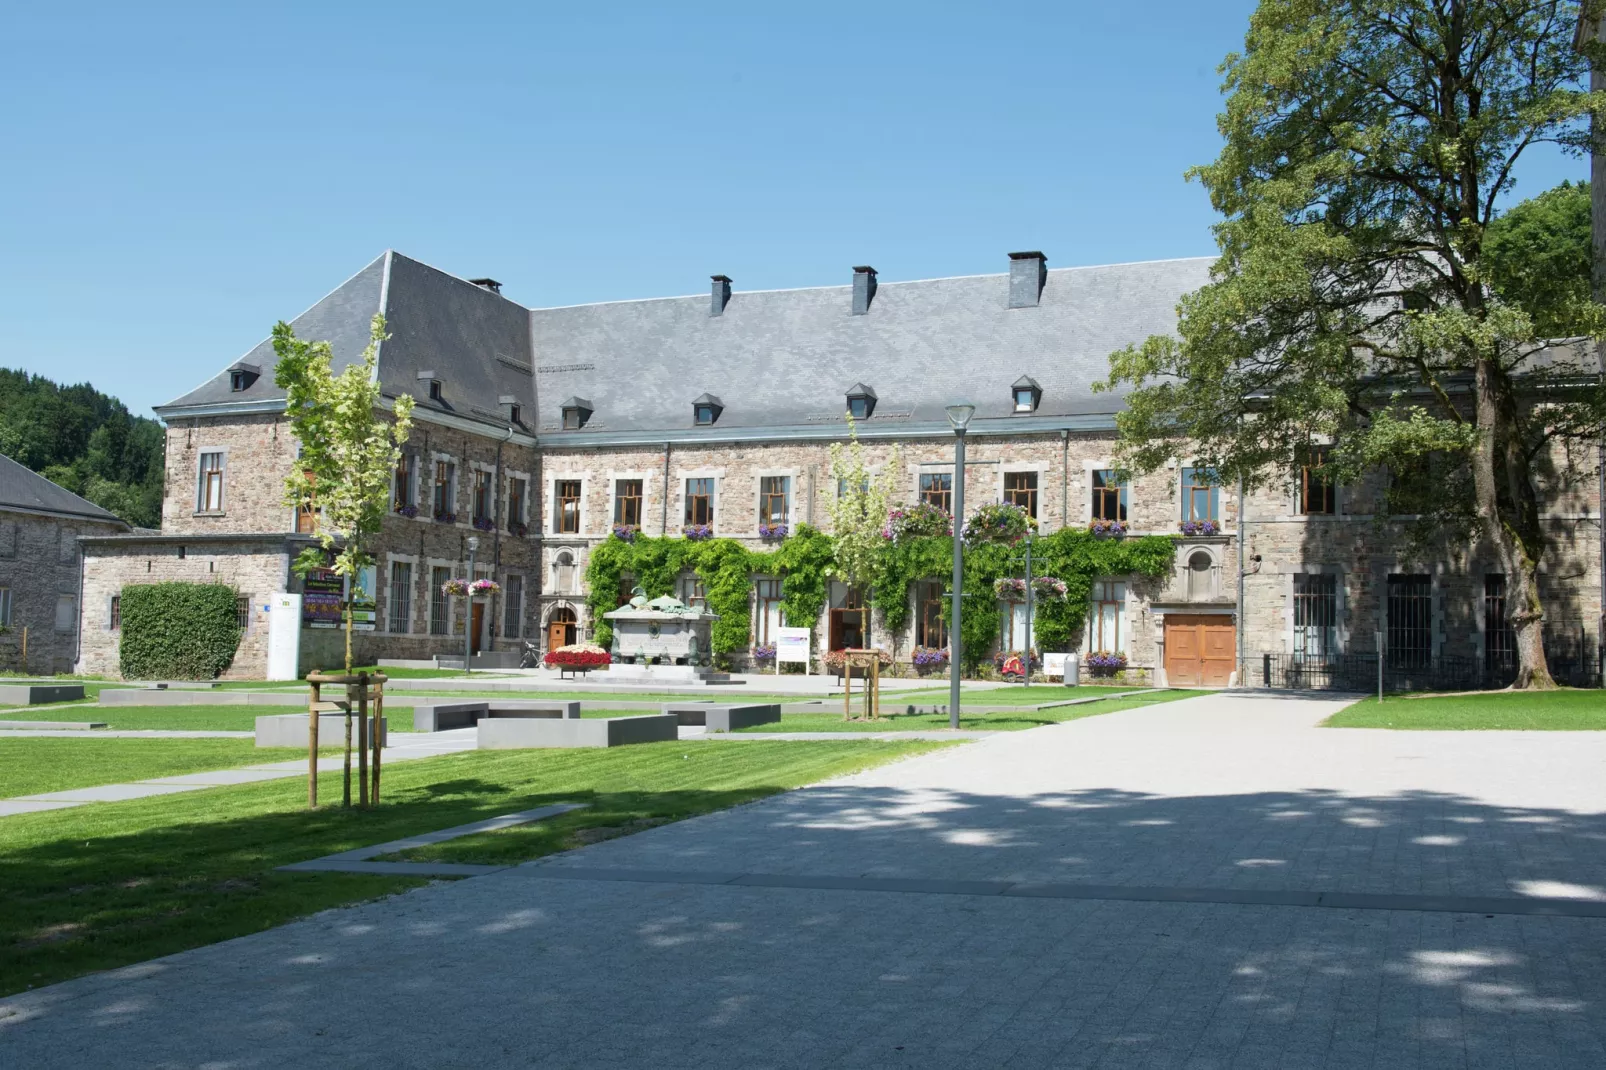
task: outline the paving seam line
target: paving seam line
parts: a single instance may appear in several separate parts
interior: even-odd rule
[[[411,876],[476,876],[511,868],[506,865],[490,865],[459,863],[372,861],[377,856],[439,843],[473,834],[517,826],[589,807],[584,803],[559,803],[430,832],[277,867],[281,870],[295,872],[338,872]]]

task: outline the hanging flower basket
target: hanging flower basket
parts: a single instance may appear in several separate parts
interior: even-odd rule
[[[419,511],[416,505],[408,504],[395,506],[394,511],[397,514],[410,519],[414,518],[418,515]]]
[[[554,648],[545,654],[543,660],[546,665],[565,671],[575,671],[586,672],[599,668],[604,668],[612,664],[609,653],[596,645],[583,643]]]
[[[1217,521],[1211,520],[1191,520],[1181,522],[1180,529],[1184,536],[1209,536],[1218,534],[1221,529]]]
[[[493,521],[488,517],[477,517],[472,522],[472,526],[476,529],[481,531],[490,532],[494,531],[495,525]]]
[[[1023,507],[1009,503],[998,503],[983,506],[966,521],[963,534],[964,539],[968,544],[997,543],[1013,545],[1019,542],[1036,527],[1036,521],[1031,518]]]
[[[1044,576],[1032,578],[1033,598],[1038,601],[1059,601],[1067,598],[1067,588],[1064,582],[1054,577]],[[1010,602],[1024,602],[1026,589],[1025,579],[1017,577],[1006,577],[994,581],[995,595],[1002,600]]]
[[[459,578],[452,578],[443,583],[441,587],[442,593],[448,596],[466,596],[469,592],[469,585],[466,580]]]
[[[712,538],[714,534],[712,526],[707,524],[689,525],[682,530],[685,538],[690,541],[705,541]]]
[[[491,579],[478,579],[468,586],[470,593],[475,596],[489,596],[499,594],[501,590],[500,585]]]
[[[1125,521],[1096,519],[1089,524],[1089,530],[1095,537],[1121,537],[1128,533],[1128,526]]]
[[[613,537],[628,543],[634,542],[638,534],[638,528],[631,525],[615,525],[612,530]]]
[[[522,538],[527,536],[528,532],[528,526],[524,523],[515,521],[510,523],[508,527],[509,533],[515,537]]]
[[[780,541],[785,539],[789,533],[789,526],[784,523],[770,524],[760,523],[758,527],[758,534],[761,539],[771,541]]]
[[[918,646],[913,649],[911,660],[918,675],[924,676],[945,670],[949,662],[949,651],[945,648],[923,647]]]
[[[1084,664],[1093,677],[1110,677],[1123,670],[1127,667],[1127,657],[1123,654],[1101,651],[1087,655]]]
[[[434,519],[438,522],[448,524],[454,524],[458,521],[455,513],[448,511],[437,511],[434,515]]]
[[[911,507],[890,509],[888,519],[881,536],[889,541],[898,542],[908,538],[934,536],[951,536],[953,529],[952,518],[949,513],[928,502],[921,502]]]
[[[759,665],[772,665],[776,659],[776,644],[761,644],[754,647],[752,653],[752,660]]]

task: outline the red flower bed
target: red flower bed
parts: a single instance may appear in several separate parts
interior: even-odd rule
[[[544,663],[548,666],[564,669],[589,669],[605,667],[611,664],[610,654],[599,647],[588,644],[577,644],[548,651],[544,657]]]

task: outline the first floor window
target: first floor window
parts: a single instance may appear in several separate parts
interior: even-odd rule
[[[55,631],[66,633],[75,630],[77,619],[76,595],[68,594],[60,594],[57,600],[55,620]]]
[[[1029,517],[1037,519],[1038,472],[1005,472],[1004,477],[1004,502],[1018,506],[1024,509]]]
[[[236,612],[237,626],[243,630],[249,628],[250,618],[250,595],[241,595],[236,597]]]
[[[1115,470],[1095,470],[1092,474],[1092,518],[1096,520],[1113,521],[1127,521],[1127,487],[1117,479]]]
[[[527,484],[526,479],[514,477],[509,479],[508,496],[507,523],[510,532],[516,532],[519,525],[525,524],[525,500]]]
[[[1319,575],[1295,575],[1294,580],[1294,602],[1293,653],[1296,660],[1327,657],[1337,653],[1338,577],[1331,574]]]
[[[1310,447],[1306,464],[1301,467],[1297,512],[1303,515],[1330,515],[1336,513],[1336,489],[1326,470],[1328,447]]]
[[[713,517],[714,479],[710,477],[686,479],[685,526],[713,526]]]
[[[504,602],[504,636],[511,638],[520,637],[522,630],[523,596],[523,577],[518,574],[509,574],[506,579]]]
[[[1386,629],[1387,662],[1390,667],[1400,669],[1419,669],[1428,667],[1432,657],[1432,592],[1431,577],[1425,574],[1392,574],[1387,577]]]
[[[1504,574],[1493,573],[1484,575],[1484,634],[1485,664],[1491,667],[1513,667],[1515,663],[1515,648],[1514,631],[1507,612],[1506,587],[1506,578]]]
[[[554,517],[556,526],[555,531],[560,534],[577,534],[580,530],[580,514],[581,480],[558,480],[555,484],[555,500]]]
[[[788,524],[789,476],[767,476],[760,479],[759,523],[771,526]]]
[[[308,493],[301,501],[296,510],[295,529],[297,533],[306,534],[316,533],[317,527],[318,511],[314,491],[310,489]],[[311,486],[314,482],[314,475],[309,469],[302,473]]]
[[[120,630],[120,595],[112,595],[109,601],[108,624],[108,629],[114,631]],[[0,595],[4,595],[1,591]]]
[[[920,500],[951,514],[952,510],[952,473],[922,473],[919,478],[919,492]]]
[[[473,519],[482,523],[491,520],[492,498],[492,472],[476,469],[474,473],[474,484],[472,500]]]
[[[1100,581],[1093,585],[1086,628],[1085,651],[1090,652],[1125,653],[1127,641],[1126,612],[1126,584],[1122,581]]]
[[[1026,603],[1022,602],[1001,603],[1001,624],[1000,649],[1006,652],[1015,651],[1025,651],[1029,632],[1031,644],[1037,645],[1036,604],[1032,606],[1031,629],[1027,627],[1028,616]]]
[[[416,504],[414,498],[414,478],[416,459],[415,455],[404,453],[399,457],[393,479],[393,510],[397,511]]]
[[[1187,521],[1219,521],[1219,487],[1214,471],[1208,468],[1193,467],[1182,469],[1182,520]]]
[[[641,524],[643,505],[643,479],[621,479],[615,481],[614,525],[639,528]]]
[[[681,601],[688,606],[706,601],[706,590],[703,580],[695,573],[687,573],[680,578]]]
[[[439,518],[455,513],[455,463],[447,461],[436,461],[433,499],[433,509],[435,517]]]
[[[782,625],[782,581],[778,579],[762,579],[755,582],[756,604],[756,645],[768,645],[776,642],[779,629]]]
[[[946,648],[948,644],[948,634],[943,618],[943,585],[937,581],[922,581],[916,585],[916,633],[915,642],[917,646],[933,648]]]
[[[444,567],[436,567],[431,570],[431,600],[430,633],[434,635],[449,635],[450,611],[450,599],[443,589],[445,584],[451,579],[451,569]]]
[[[410,611],[412,572],[411,563],[397,561],[392,563],[389,596],[389,631],[404,634],[410,630]]]
[[[209,452],[200,454],[197,505],[197,510],[203,512],[218,512],[223,510],[223,488],[224,456],[223,452]]]

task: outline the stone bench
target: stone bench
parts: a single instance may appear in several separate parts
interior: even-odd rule
[[[610,747],[636,743],[675,741],[678,737],[678,718],[668,714],[647,714],[639,716],[608,718],[570,718],[490,717],[480,720],[477,727],[477,748],[482,749],[573,748]]]
[[[780,704],[721,705],[702,703],[671,702],[663,704],[662,713],[676,716],[678,725],[704,726],[708,733],[722,733],[766,723],[778,723],[781,719]]]
[[[557,720],[580,719],[580,701],[532,702],[489,700],[485,701],[420,705],[414,707],[414,732],[433,732],[461,728],[473,727],[485,719],[548,719]]]
[[[255,719],[255,746],[260,747],[293,747],[303,749],[308,748],[308,713],[265,715]],[[341,712],[327,712],[319,714],[319,746],[343,746],[345,737],[345,713]],[[388,745],[388,719],[381,717],[379,723],[380,747]],[[352,730],[353,748],[358,744],[358,730],[354,716]]]
[[[0,685],[0,706],[22,706],[85,699],[84,687],[81,683],[67,684],[43,684],[25,683]]]

